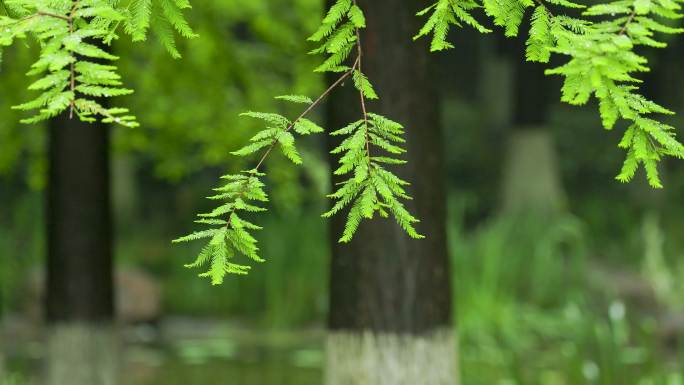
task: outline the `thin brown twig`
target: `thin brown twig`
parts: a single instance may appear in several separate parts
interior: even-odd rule
[[[323,99],[347,78],[353,71],[356,67],[356,65],[361,61],[357,58],[356,62],[353,68],[347,71],[330,86],[304,111],[294,120],[290,124],[283,132],[288,132],[293,129],[297,122],[303,118],[311,112],[314,108],[318,106]],[[253,170],[257,171],[264,162],[270,153],[277,144],[277,137],[264,154]]]
[[[51,17],[63,20],[69,22],[71,21],[71,17],[69,17],[62,15],[57,14],[49,12],[41,11],[40,11],[36,13],[36,15],[45,16]]]
[[[627,29],[632,22],[636,16],[636,10],[633,10],[629,16],[623,27],[621,29],[618,34],[620,36],[625,34],[627,30]]]
[[[41,16],[56,18],[67,22],[71,22],[69,17],[49,12],[40,11],[35,13],[34,13],[12,21],[8,26],[23,23]],[[7,15],[11,17],[8,10],[5,7]]]
[[[74,60],[70,64],[70,90],[72,93],[72,98],[70,102],[70,106],[69,119],[73,118],[75,107],[75,90],[76,86],[75,75],[75,69]],[[67,19],[69,24],[69,33],[72,34],[74,33],[74,22],[75,14],[79,4],[79,0],[75,0],[72,5],[70,13]]]
[[[623,26],[618,33],[619,36],[623,35],[626,33],[627,29],[629,26],[634,20],[636,16],[636,10],[632,10],[632,11],[627,20]],[[545,5],[543,0],[535,0],[540,6],[544,7],[551,17],[554,17],[554,15],[549,8]]]
[[[282,133],[286,133],[292,130],[298,121],[302,119],[321,103],[329,94],[357,70],[361,73],[362,65],[362,59],[363,53],[361,45],[360,33],[357,27],[355,31],[357,42],[357,56],[351,68],[346,71],[334,82],[312,103],[295,119],[291,123]],[[366,106],[364,93],[360,90],[359,91],[365,130],[366,150],[368,161],[369,172],[371,171],[370,156],[370,150],[368,126],[368,115]],[[278,143],[278,138],[277,136],[269,146],[255,166],[251,171],[256,173],[263,164]],[[246,179],[236,199],[241,199],[246,192],[249,179]],[[230,221],[237,208],[233,207],[229,213],[226,227],[230,225]],[[356,6],[356,0],[352,1]]]
[[[294,120],[290,124],[283,132],[288,132],[293,129],[297,122],[304,118],[307,115],[315,108],[336,88],[345,80],[350,76],[360,63],[358,56],[352,67],[344,73],[332,84]],[[250,171],[257,172],[277,144],[278,142],[277,136],[264,153],[255,167]],[[236,199],[241,199],[246,192],[250,179],[246,179],[243,183],[243,185]],[[226,227],[230,225],[230,220],[237,209],[234,206],[228,214],[228,220],[226,224]]]
[[[368,124],[368,115],[366,107],[365,97],[363,91],[359,89],[360,102],[363,116],[365,133],[366,148],[366,152],[368,160],[369,171],[370,173],[370,150]],[[362,70],[362,52],[359,33],[357,28],[357,38],[358,62],[358,71],[361,72]]]
[[[368,126],[368,113],[367,113],[365,97],[363,91],[359,88],[359,93],[364,123],[365,136],[366,152],[368,167],[369,172],[371,172],[371,166],[370,143],[369,133]],[[361,43],[361,37],[359,28],[355,28],[356,41],[357,55],[358,71],[362,74],[362,65],[363,51]],[[356,0],[353,1],[353,3],[356,7],[357,3]]]

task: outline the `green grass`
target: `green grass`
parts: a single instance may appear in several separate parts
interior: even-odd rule
[[[560,385],[590,384],[613,385],[681,384],[684,377],[684,355],[667,349],[659,339],[653,316],[595,289],[588,280],[591,252],[587,247],[589,235],[587,229],[576,217],[564,216],[551,220],[536,218],[497,218],[466,235],[457,222],[451,222],[450,232],[452,261],[455,271],[455,289],[462,372],[465,385],[489,384]],[[452,217],[458,217],[459,203],[454,201]]]
[[[684,266],[675,234],[680,227],[668,216],[647,215],[642,218],[632,216],[619,237],[597,232],[595,224],[569,215],[550,219],[515,217],[493,218],[473,229],[464,229],[460,221],[466,208],[456,194],[451,202],[449,226],[450,248],[454,279],[455,320],[459,333],[463,385],[684,385],[684,349],[667,346],[659,336],[657,312],[600,290],[589,276],[597,264],[614,264],[615,245],[625,240],[618,253],[625,255],[619,267],[657,286],[657,301],[667,310],[682,310]],[[285,215],[269,217],[259,235],[268,262],[255,266],[251,276],[229,280],[222,287],[212,287],[181,266],[193,250],[171,247],[168,242],[168,228],[154,220],[147,223],[142,234],[121,236],[118,246],[119,262],[144,267],[158,276],[165,289],[165,311],[171,314],[237,319],[269,340],[275,330],[288,331],[323,325],[327,306],[328,249],[326,224],[311,208]],[[225,378],[239,376],[242,385],[281,384],[313,385],[320,384],[322,344],[288,350],[286,341],[277,348],[256,349],[248,361],[235,361],[244,351],[227,344],[196,344],[191,341],[160,362],[160,370],[142,385],[189,383],[200,385],[215,383],[217,370]],[[11,299],[18,300],[15,288],[28,269],[41,258],[40,213],[30,199],[14,208],[13,225],[0,227],[0,252],[17,259],[3,259],[4,288]],[[2,383],[25,385],[17,376]]]

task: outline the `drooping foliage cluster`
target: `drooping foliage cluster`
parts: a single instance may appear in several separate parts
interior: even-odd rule
[[[184,242],[207,238],[210,240],[192,264],[185,265],[193,268],[209,264],[209,270],[199,276],[210,277],[212,284],[222,284],[225,274],[247,274],[250,266],[230,262],[237,254],[242,254],[258,262],[264,261],[257,255],[258,249],[255,238],[250,234],[250,230],[257,230],[261,228],[239,217],[240,212],[256,212],[266,210],[249,202],[264,202],[268,201],[267,193],[263,190],[264,185],[260,178],[263,174],[254,171],[233,175],[226,175],[221,178],[228,180],[226,184],[214,190],[218,193],[208,199],[226,201],[211,212],[199,215],[198,223],[213,226],[209,229],[197,232],[173,241]]]
[[[339,242],[350,242],[362,219],[371,219],[376,212],[385,217],[392,215],[400,226],[413,238],[423,238],[413,226],[419,221],[408,212],[401,200],[410,198],[404,187],[409,184],[384,167],[389,164],[397,165],[405,162],[397,157],[406,151],[401,147],[403,130],[401,125],[382,116],[367,111],[367,100],[378,99],[378,95],[363,70],[363,51],[361,41],[361,30],[365,28],[366,22],[363,12],[353,0],[338,0],[329,10],[320,26],[308,40],[320,44],[310,53],[326,55],[326,59],[314,71],[340,73],[338,79],[315,100],[302,96],[281,96],[280,99],[307,105],[304,111],[292,121],[281,115],[272,113],[249,112],[242,115],[262,120],[266,123],[266,129],[256,134],[245,147],[232,154],[246,157],[262,150],[263,154],[253,169],[243,172],[261,176],[260,167],[275,147],[280,147],[284,156],[296,164],[302,163],[295,145],[295,137],[291,131],[301,135],[323,132],[324,128],[305,118],[324,98],[350,77],[358,92],[361,114],[360,119],[341,129],[334,131],[331,135],[343,137],[342,142],[332,153],[341,154],[340,165],[334,174],[350,176],[330,197],[335,200],[334,207],[322,216],[330,217],[349,205],[346,226]],[[252,239],[247,232],[237,233],[232,218],[236,215],[232,207],[244,197],[238,193],[218,196],[228,201],[211,214],[228,215],[224,223],[200,221],[202,223],[221,226],[212,230],[192,234],[175,241],[182,242],[212,237],[191,267],[210,262],[211,270],[207,273],[215,284],[221,283],[226,273],[245,273],[246,269],[236,270],[224,256],[233,256],[238,249],[233,241],[218,243],[214,234],[237,234],[246,238],[235,241],[251,244]],[[223,248],[215,259],[207,257],[206,249],[218,245]],[[259,256],[241,252],[255,260],[261,260]],[[224,268],[215,268],[214,259],[218,262]]]
[[[172,60],[153,27],[162,20],[152,19],[146,42],[134,42],[125,33],[107,49],[120,58],[114,63],[127,88],[136,90],[133,94],[108,101],[110,106],[127,107],[133,111],[142,129],[130,129],[124,126],[112,126],[112,146],[116,154],[124,153],[150,160],[150,166],[145,172],[172,182],[202,173],[209,167],[225,167],[227,150],[239,147],[256,128],[251,120],[234,118],[249,105],[272,111],[277,102],[272,97],[281,93],[315,94],[321,88],[320,76],[310,70],[317,62],[315,57],[306,54],[311,47],[302,37],[311,33],[319,22],[313,15],[319,14],[324,5],[317,0],[303,0],[293,3],[288,0],[253,0],[248,2],[219,0],[207,0],[184,13],[194,32],[202,38],[188,39],[176,38],[177,50],[183,54],[182,60]],[[34,190],[41,190],[46,184],[47,151],[45,121],[28,126],[15,124],[27,116],[26,112],[10,108],[35,98],[33,92],[26,89],[31,80],[24,75],[38,56],[41,47],[28,38],[4,50],[5,59],[0,69],[0,178],[16,178]],[[272,205],[279,210],[297,212],[308,196],[321,196],[327,188],[323,155],[304,147],[302,155],[305,160],[305,167],[296,167],[279,158],[270,158],[268,164],[274,171],[269,177],[275,187],[271,192]],[[217,122],[231,121],[230,130]],[[298,183],[303,179],[313,184],[313,188]],[[7,14],[0,3],[0,15]],[[151,10],[158,13],[161,9],[155,5]],[[121,0],[125,7],[131,0]]]
[[[585,105],[594,96],[598,101],[600,115],[605,129],[612,129],[620,119],[627,122],[625,134],[619,144],[628,154],[617,179],[626,182],[633,178],[639,166],[643,165],[650,185],[657,188],[662,187],[656,164],[666,155],[684,159],[684,147],[675,137],[674,128],[658,120],[656,114],[674,114],[670,111],[639,93],[637,73],[649,71],[647,59],[634,51],[639,46],[661,48],[668,45],[657,35],[683,33],[684,29],[673,26],[671,21],[683,17],[681,0],[616,0],[589,6],[566,0],[483,0],[482,4],[469,0],[440,0],[418,14],[422,15],[432,12],[418,37],[433,33],[431,50],[436,51],[454,47],[446,39],[450,24],[468,24],[483,32],[483,28],[467,11],[481,6],[497,26],[504,28],[506,37],[517,36],[525,15],[530,14],[530,27],[527,43],[526,60],[534,62],[549,63],[552,54],[568,57],[568,61],[559,67],[548,69],[545,74],[564,76],[564,82],[561,92],[561,100],[572,105]]]
[[[454,48],[453,44],[447,41],[449,29],[453,25],[460,27],[465,24],[474,28],[482,33],[488,33],[492,31],[485,27],[476,20],[470,13],[473,9],[482,7],[479,3],[473,0],[458,1],[450,0],[440,0],[416,14],[421,17],[431,13],[426,23],[414,38],[415,39],[432,34],[432,39],[430,49],[434,52]]]
[[[302,156],[296,145],[297,137],[325,131],[307,116],[332,92],[349,79],[358,92],[359,118],[345,127],[335,129],[329,134],[340,138],[340,144],[331,152],[339,157],[339,165],[333,172],[344,179],[329,196],[334,202],[324,218],[346,211],[347,221],[340,242],[349,242],[363,219],[391,216],[412,238],[423,238],[414,227],[418,221],[403,205],[409,197],[407,183],[391,171],[402,164],[403,126],[371,111],[368,101],[380,98],[363,70],[362,32],[366,26],[366,18],[355,0],[337,0],[326,13],[319,27],[308,39],[317,45],[310,53],[325,56],[313,72],[337,74],[337,78],[316,100],[294,94],[276,98],[302,106],[303,110],[294,120],[277,113],[247,112],[243,116],[261,121],[266,125],[247,145],[232,154],[247,158],[259,153],[254,166],[239,173],[224,176],[225,181],[210,198],[220,202],[212,212],[200,215],[196,223],[210,227],[174,241],[208,240],[191,267],[210,266],[204,276],[219,285],[227,273],[246,274],[251,268],[234,260],[241,256],[260,262],[256,238],[251,233],[260,228],[243,218],[266,209],[257,204],[268,201],[266,183],[274,180],[262,170],[266,160],[277,149],[296,166],[302,163]],[[657,115],[673,113],[639,93],[637,74],[649,70],[646,58],[634,51],[638,46],[665,47],[660,35],[684,32],[670,21],[682,17],[681,0],[617,0],[588,6],[567,0],[437,0],[417,15],[427,20],[415,38],[431,36],[430,50],[438,51],[455,47],[448,40],[449,28],[467,25],[485,34],[492,31],[472,15],[480,7],[508,37],[518,36],[526,16],[529,22],[526,57],[528,61],[549,63],[553,54],[567,59],[564,65],[548,69],[545,73],[565,77],[560,98],[571,105],[584,105],[594,96],[605,128],[612,129],[619,121],[628,123],[620,147],[626,150],[627,158],[617,179],[628,182],[642,164],[652,187],[661,187],[656,164],[665,156],[684,158],[684,147],[676,140],[674,129],[657,119]],[[15,108],[35,112],[24,122],[33,123],[65,113],[86,121],[99,121],[132,127],[138,124],[126,108],[108,107],[105,98],[130,94],[117,72],[116,57],[108,46],[122,34],[129,35],[132,41],[142,41],[151,31],[173,57],[181,57],[174,38],[176,34],[189,38],[196,36],[182,13],[191,6],[187,0],[0,0],[0,49],[22,39],[33,38],[40,43],[40,55],[28,74],[37,78],[29,87],[38,96]]]
[[[130,35],[134,41],[144,40],[151,26],[173,56],[179,56],[174,43],[174,30],[186,37],[195,37],[183,16],[183,10],[191,7],[188,0],[135,0],[125,3],[115,0],[2,0],[5,15],[0,15],[0,48],[11,45],[17,40],[32,38],[37,40],[41,48],[38,60],[34,62],[28,75],[37,78],[28,88],[39,93],[35,99],[13,107],[20,110],[33,111],[34,115],[22,121],[26,123],[34,123],[51,118],[66,112],[72,117],[76,116],[84,121],[100,120],[105,123],[115,123],[130,127],[139,125],[126,108],[106,106],[102,99],[131,94],[133,91],[124,87],[114,62],[119,59],[106,48],[123,33]],[[154,13],[153,8],[160,8]]]
[[[280,114],[257,112],[245,112],[242,116],[261,120],[266,124],[266,128],[254,135],[247,146],[231,153],[238,156],[249,156],[263,150],[263,155],[254,168],[237,174],[222,176],[228,183],[214,190],[218,193],[207,199],[222,201],[220,205],[209,213],[200,214],[197,223],[213,227],[174,240],[175,244],[206,238],[210,241],[202,250],[194,262],[185,266],[192,268],[209,264],[210,269],[199,276],[211,278],[212,284],[221,284],[226,274],[246,274],[251,267],[231,262],[234,256],[243,255],[257,262],[264,262],[258,255],[258,249],[255,238],[250,234],[249,230],[257,230],[261,228],[237,216],[241,211],[251,213],[261,212],[266,210],[248,202],[268,202],[268,196],[264,189],[264,184],[261,179],[267,175],[259,171],[267,157],[276,147],[280,148],[284,156],[296,164],[301,164],[302,160],[296,147],[293,132],[299,135],[306,135],[323,132],[322,128],[302,116],[292,121]],[[286,101],[314,106],[314,102],[306,96],[294,95],[284,95],[276,98]]]
[[[339,160],[340,166],[334,173],[338,175],[351,175],[330,197],[336,200],[335,206],[323,216],[330,216],[340,211],[343,207],[351,205],[344,232],[340,238],[340,242],[349,242],[363,218],[371,219],[376,211],[383,216],[393,215],[398,224],[413,238],[421,238],[413,226],[418,221],[404,207],[399,198],[410,199],[401,186],[409,184],[385,168],[385,164],[403,164],[402,160],[391,157],[401,155],[405,151],[401,148],[403,129],[401,125],[381,116],[367,111],[366,101],[379,98],[370,81],[363,72],[363,52],[360,32],[366,25],[365,16],[354,0],[339,0],[330,9],[321,26],[308,40],[322,44],[313,53],[327,54],[329,58],[316,70],[323,72],[344,72],[343,76],[352,75],[354,85],[358,91],[362,114],[361,119],[330,134],[344,137],[343,142],[331,153],[343,154]],[[352,61],[352,66],[341,65],[346,61]],[[350,60],[355,50],[357,55]]]
[[[411,238],[423,238],[412,226],[419,221],[409,213],[398,198],[411,199],[403,187],[409,184],[384,168],[385,164],[405,164],[403,160],[395,157],[406,152],[400,145],[405,141],[402,137],[403,126],[379,115],[369,113],[365,120],[359,120],[330,134],[336,136],[346,136],[342,143],[331,152],[335,154],[343,154],[339,161],[339,167],[333,172],[338,175],[351,175],[330,197],[336,199],[336,204],[323,216],[330,217],[351,204],[350,210],[341,242],[347,242],[351,240],[363,218],[372,219],[376,211],[385,218],[391,213],[399,224]],[[391,156],[372,154],[383,152]]]
[[[114,145],[121,151],[137,153],[151,161],[154,168],[149,170],[157,177],[174,182],[206,172],[207,168],[222,167],[239,159],[225,155],[231,150],[238,148],[259,128],[254,119],[236,119],[240,113],[250,108],[268,111],[278,110],[288,116],[299,113],[298,106],[283,104],[272,96],[287,93],[313,95],[320,91],[320,76],[310,70],[318,63],[315,57],[306,54],[311,47],[303,38],[319,25],[315,17],[324,6],[317,0],[253,0],[247,1],[205,0],[187,13],[188,22],[200,37],[192,40],[179,39],[177,49],[184,54],[182,60],[170,60],[164,47],[153,34],[145,45],[125,39],[115,42],[113,49],[120,58],[117,64],[126,81],[136,92],[122,100],[129,106],[134,106],[141,129],[131,130],[123,128],[114,130]],[[271,207],[281,211],[296,212],[307,197],[321,195],[327,187],[322,156],[310,147],[304,147],[301,154],[305,164],[301,168],[281,157],[270,157],[266,164],[273,172],[269,172]],[[313,188],[300,184],[302,178],[314,184]],[[229,128],[219,122],[230,122]]]

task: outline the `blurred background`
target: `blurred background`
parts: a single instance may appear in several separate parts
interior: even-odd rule
[[[467,385],[524,384],[684,385],[684,169],[678,161],[663,162],[664,190],[650,190],[642,174],[627,186],[614,181],[624,155],[616,146],[622,133],[602,130],[596,107],[574,108],[559,103],[558,79],[543,79],[541,67],[520,64],[524,43],[460,30],[452,36],[457,49],[433,56],[439,82],[441,119],[446,137],[449,247],[462,382]],[[311,72],[320,58],[308,56],[307,36],[315,29],[324,4],[318,0],[254,0],[249,2],[209,0],[191,11],[188,18],[201,38],[179,42],[184,58],[174,62],[154,40],[143,45],[115,44],[124,80],[137,93],[118,101],[131,107],[141,122],[141,129],[113,128],[112,193],[115,221],[115,248],[118,318],[124,337],[124,385],[214,384],[221,377],[241,385],[314,385],[322,382],[323,342],[327,310],[330,249],[326,221],[319,217],[327,205],[329,167],[323,138],[303,140],[304,168],[296,168],[277,156],[269,160],[272,202],[270,213],[262,217],[259,238],[267,262],[254,268],[248,277],[231,277],[215,288],[182,265],[192,260],[199,246],[171,246],[170,240],[187,232],[192,218],[212,205],[204,198],[222,174],[240,169],[242,160],[229,155],[260,127],[237,114],[250,109],[297,114],[297,109],[285,110],[272,96],[292,93],[317,95],[324,89],[325,79]],[[5,371],[2,385],[38,384],[43,351],[42,302],[45,241],[46,127],[19,125],[19,114],[9,108],[28,98],[26,73],[36,47],[16,46],[6,52],[0,79],[0,309]],[[654,70],[646,76],[645,93],[679,113],[670,123],[684,128],[683,38],[676,38],[667,49],[647,53]],[[314,117],[323,122],[325,108]]]

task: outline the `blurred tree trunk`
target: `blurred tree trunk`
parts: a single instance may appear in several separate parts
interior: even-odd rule
[[[5,340],[4,342],[5,337],[3,334],[4,330],[0,332],[0,382],[4,381],[6,376],[7,376],[7,373],[5,373]]]
[[[350,244],[338,244],[337,240],[343,229],[345,218],[341,215],[331,221],[332,251],[329,332],[327,342],[326,385],[453,385],[457,383],[457,348],[452,325],[450,270],[446,241],[445,218],[446,210],[443,145],[435,80],[431,78],[428,48],[423,43],[407,44],[419,27],[415,12],[425,5],[419,0],[359,0],[359,5],[366,13],[368,29],[362,33],[364,48],[364,69],[382,98],[370,106],[370,110],[382,114],[405,125],[407,133],[408,164],[398,167],[397,172],[412,183],[410,190],[415,200],[408,202],[409,209],[422,220],[417,229],[428,237],[423,240],[412,240],[390,219],[377,218],[363,223]],[[338,128],[360,118],[358,94],[350,83],[333,94],[329,107],[329,128]],[[336,144],[331,139],[330,148]]]
[[[541,214],[551,214],[561,212],[565,204],[565,198],[562,186],[555,145],[549,125],[549,114],[552,103],[556,98],[551,92],[550,87],[555,85],[551,78],[544,76],[544,66],[537,63],[525,62],[524,43],[518,40],[509,40],[503,43],[503,49],[510,58],[514,68],[513,105],[511,128],[503,171],[502,204],[504,212],[523,213],[532,211]]]
[[[48,330],[46,385],[118,385],[115,379],[116,367],[116,347],[113,324],[114,307],[113,296],[112,235],[110,205],[109,160],[109,126],[99,123],[89,124],[63,114],[49,122],[49,172],[47,206],[47,272],[46,311]]]
[[[5,330],[4,326],[5,318],[5,307],[6,295],[5,293],[6,289],[4,279],[0,283],[0,384],[4,380],[6,375],[5,370],[5,334]],[[5,269],[6,269],[4,261],[0,261],[0,278],[4,278],[6,273]]]
[[[113,161],[111,167],[112,193],[112,207],[115,211],[116,228],[127,228],[130,223],[138,218],[135,217],[139,210],[137,176],[137,165],[135,159],[130,155],[122,155],[116,157]]]
[[[481,74],[477,80],[479,84],[478,93],[478,104],[484,126],[498,135],[499,142],[509,128],[512,120],[514,100],[514,74],[513,55],[501,54],[499,33],[493,36],[477,36],[481,48],[479,62]]]

